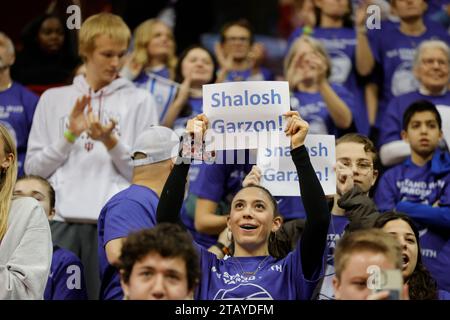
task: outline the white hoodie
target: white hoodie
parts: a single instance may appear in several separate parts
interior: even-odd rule
[[[159,124],[154,99],[146,90],[136,88],[131,82],[121,77],[96,92],[92,92],[83,75],[75,77],[72,85],[48,90],[41,96],[34,115],[33,122],[29,138],[25,167],[26,174],[38,175],[48,179],[56,191],[56,215],[55,220],[64,221],[72,221],[96,223],[102,207],[110,197],[129,186],[132,174],[130,150],[139,133],[149,126]],[[93,140],[84,133],[72,144],[67,141],[64,135],[68,122],[68,118],[78,97],[91,94],[91,104],[93,111],[100,114],[100,120],[107,123],[111,117],[117,120],[116,132],[120,140],[115,147],[108,151],[102,142]]]

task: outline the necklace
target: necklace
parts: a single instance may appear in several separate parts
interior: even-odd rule
[[[243,267],[239,260],[234,257],[233,256],[233,261],[236,261],[239,266],[241,270],[240,274],[243,276],[255,276],[259,270],[263,267],[263,263],[271,256],[269,255],[268,255],[258,264],[257,268],[253,271],[244,271]]]

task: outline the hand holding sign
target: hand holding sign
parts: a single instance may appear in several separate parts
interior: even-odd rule
[[[215,156],[215,151],[206,152],[205,149],[204,137],[208,127],[208,119],[205,114],[200,114],[187,121],[186,131],[183,137],[183,143],[182,154],[184,158],[198,160],[211,161]]]
[[[262,174],[260,169],[255,165],[253,165],[252,169],[247,175],[244,180],[242,184],[243,187],[246,187],[252,185],[260,185],[261,176]]]
[[[308,132],[309,126],[307,122],[302,119],[297,111],[290,111],[282,115],[287,116],[288,120],[285,131],[286,135],[291,136],[291,149],[294,149],[303,145],[304,145],[305,139]]]

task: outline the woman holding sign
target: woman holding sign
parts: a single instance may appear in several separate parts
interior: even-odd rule
[[[300,113],[305,120],[310,124],[311,133],[318,134],[328,134],[341,135],[346,131],[356,131],[353,124],[352,111],[354,98],[352,94],[343,87],[335,84],[330,84],[328,78],[331,73],[331,63],[326,51],[320,42],[308,36],[303,35],[294,42],[285,60],[285,74],[292,92],[291,101],[291,107]]]
[[[275,199],[265,188],[251,185],[240,190],[233,199],[230,214],[227,223],[234,246],[234,254],[219,260],[216,256],[197,246],[199,251],[202,274],[199,288],[196,292],[195,299],[281,299],[309,299],[323,272],[323,259],[330,216],[324,193],[310,161],[304,143],[308,128],[308,123],[301,119],[297,112],[291,111],[284,115],[288,117],[285,133],[291,137],[291,155],[297,169],[304,204],[308,221],[301,240],[295,250],[282,259],[278,259],[269,255],[269,239],[272,233],[279,229],[281,223]],[[175,166],[165,185],[157,210],[157,222],[178,222],[183,198],[190,159],[185,159]],[[187,131],[191,134],[195,131],[205,132],[209,120],[203,115],[199,115],[188,122]]]

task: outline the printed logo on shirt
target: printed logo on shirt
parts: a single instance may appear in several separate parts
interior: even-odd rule
[[[435,258],[433,259],[437,258],[437,251],[435,250],[423,248],[421,248],[421,253],[423,257],[430,258]]]
[[[419,82],[415,77],[412,71],[412,62],[407,61],[400,64],[396,69],[392,76],[391,86],[391,90],[394,96],[398,96],[404,94],[417,90],[419,87]]]
[[[396,185],[402,195],[401,201],[413,201],[419,198],[422,204],[426,204],[428,205],[434,203],[430,203],[430,199],[426,198],[431,195],[436,189],[442,189],[445,185],[445,181],[441,180],[434,181],[430,182],[420,181],[413,181],[409,179],[405,179],[403,180],[397,181]]]
[[[220,289],[216,294],[212,300],[273,300],[273,298],[267,290],[260,286],[255,284],[239,284],[239,285],[230,289]]]
[[[0,117],[1,119],[5,119],[9,118],[11,113],[23,113],[24,111],[24,107],[21,105],[0,105]]]
[[[340,51],[330,51],[329,54],[331,58],[331,62],[332,66],[331,75],[329,80],[333,83],[344,84],[348,78],[350,74],[352,67],[352,63],[350,59],[344,52]]]

